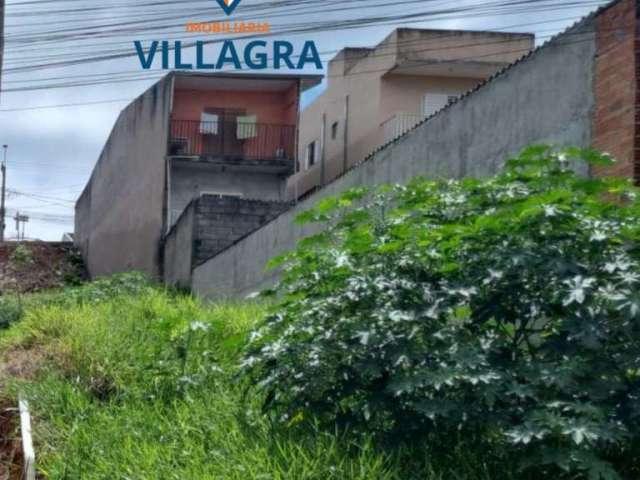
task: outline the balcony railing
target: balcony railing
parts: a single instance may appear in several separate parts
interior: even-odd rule
[[[253,123],[234,120],[206,122],[187,120],[172,120],[169,150],[169,155],[180,156],[206,156],[215,160],[230,161],[241,161],[245,160],[293,162],[295,154],[295,143],[296,135],[295,126]]]
[[[392,140],[399,137],[414,127],[424,119],[426,115],[407,113],[396,113],[382,123],[383,135],[383,143],[387,143]]]

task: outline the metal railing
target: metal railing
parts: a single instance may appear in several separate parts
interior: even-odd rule
[[[277,161],[292,161],[295,157],[295,143],[296,135],[295,126],[253,123],[236,120],[206,122],[189,120],[171,120],[171,126],[169,148],[169,155],[200,156],[208,156],[223,160],[254,160]]]
[[[426,115],[409,113],[396,113],[382,123],[383,135],[383,143],[387,143],[392,140],[402,135],[414,127],[424,119]]]

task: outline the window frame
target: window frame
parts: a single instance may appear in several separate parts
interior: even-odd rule
[[[317,156],[317,148],[318,140],[316,139],[306,145],[305,150],[305,170],[308,170],[316,164]]]

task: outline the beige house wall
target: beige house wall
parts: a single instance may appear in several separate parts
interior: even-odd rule
[[[347,169],[361,162],[374,150],[385,142],[385,123],[395,115],[416,116],[416,122],[420,119],[423,96],[428,93],[446,94],[456,96],[470,90],[487,77],[526,54],[534,45],[534,36],[527,34],[507,34],[487,32],[474,32],[398,29],[373,49],[345,49],[329,62],[327,76],[328,84],[326,90],[301,113],[298,152],[298,172],[289,178],[287,188],[288,198],[299,198],[340,175]],[[306,164],[306,148],[312,141],[316,141],[316,164],[308,168]],[[332,138],[332,125],[337,122],[336,137]]]

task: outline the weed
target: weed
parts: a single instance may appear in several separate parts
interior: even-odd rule
[[[10,261],[14,263],[17,267],[22,268],[33,264],[34,260],[33,253],[28,246],[23,244],[18,244],[10,255]]]
[[[245,387],[234,377],[246,336],[265,316],[265,306],[258,303],[204,305],[189,296],[178,295],[126,276],[52,294],[25,297],[25,312],[22,320],[0,335],[0,350],[36,349],[45,365],[38,369],[34,379],[11,381],[8,393],[21,389],[31,401],[40,472],[46,478],[111,479],[115,478],[264,480],[268,479],[393,480],[460,478],[478,479],[511,478],[498,461],[500,456],[488,455],[472,465],[457,458],[434,460],[426,446],[385,451],[370,438],[355,443],[341,435],[311,427],[307,432],[274,426],[261,412],[259,398],[244,398]],[[490,476],[502,468],[501,477]]]

